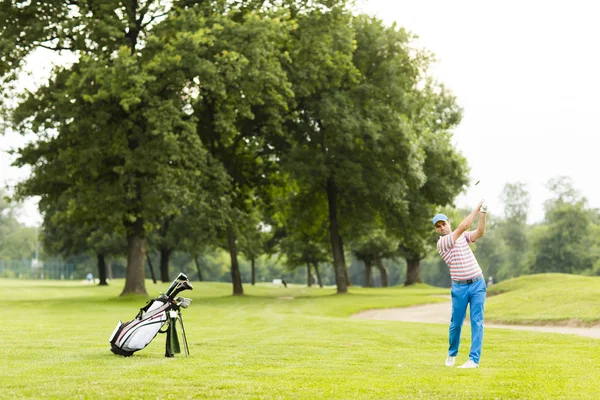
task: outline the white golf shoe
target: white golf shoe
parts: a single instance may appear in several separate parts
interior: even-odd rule
[[[473,361],[469,359],[466,363],[458,367],[459,368],[479,368],[479,365]]]
[[[445,365],[448,367],[453,367],[455,364],[455,356],[449,356],[446,358]]]

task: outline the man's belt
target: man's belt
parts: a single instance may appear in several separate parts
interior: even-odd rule
[[[471,284],[484,279],[483,275],[480,275],[476,277],[471,279],[465,280],[452,280],[453,283],[458,284]]]

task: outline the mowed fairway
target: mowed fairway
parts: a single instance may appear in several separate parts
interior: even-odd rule
[[[600,341],[577,336],[493,329],[486,329],[481,367],[475,371],[444,367],[447,345],[447,325],[358,320],[347,317],[363,309],[406,306],[447,300],[448,290],[428,287],[377,289],[350,288],[350,294],[338,296],[333,289],[297,287],[279,288],[270,285],[244,286],[246,297],[232,297],[230,284],[193,282],[195,291],[182,293],[194,301],[183,314],[191,355],[187,360],[181,353],[172,359],[164,358],[164,336],[160,335],[145,349],[128,358],[113,355],[109,349],[108,338],[118,320],[130,320],[145,303],[145,297],[117,298],[125,282],[113,281],[109,287],[88,286],[78,282],[1,280],[0,285],[4,298],[0,336],[0,352],[3,362],[0,378],[0,398],[113,399],[397,399],[597,399],[600,376]],[[535,320],[536,315],[513,315],[521,300],[514,293],[537,281],[533,279],[510,292],[489,298],[489,312],[499,321],[504,315],[521,320]],[[589,299],[598,307],[598,278],[576,277],[588,281],[580,285],[571,317],[593,322],[586,311]],[[466,362],[471,331],[465,327],[458,363]],[[169,285],[147,282],[148,291],[152,296],[166,290]],[[561,282],[559,278],[544,283],[547,293],[538,295],[545,303],[553,285]],[[536,298],[528,297],[526,310],[535,310]],[[501,297],[510,295],[514,299],[505,303]],[[557,302],[568,303],[570,298],[561,298]],[[581,295],[588,288],[590,296]],[[540,302],[539,310],[548,305]]]

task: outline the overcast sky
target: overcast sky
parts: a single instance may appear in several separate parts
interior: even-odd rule
[[[360,2],[363,8],[390,23],[394,21],[419,36],[418,45],[433,52],[438,60],[431,73],[453,91],[464,110],[464,118],[454,135],[454,144],[468,160],[473,181],[482,181],[477,187],[457,200],[458,206],[474,206],[480,197],[485,197],[490,205],[490,215],[503,213],[499,197],[505,183],[524,182],[531,194],[530,223],[543,219],[543,203],[550,195],[544,187],[548,180],[560,176],[571,176],[575,187],[589,200],[589,206],[600,208],[600,190],[595,162],[600,134],[598,119],[600,108],[600,61],[598,41],[600,37],[599,6],[595,0],[543,1],[531,0],[479,1],[437,0],[370,0]],[[0,155],[0,182],[12,183],[27,176],[28,171],[22,171],[9,167],[11,158],[2,151]],[[25,140],[11,133],[0,138],[0,149],[5,150],[22,144]],[[29,202],[23,220],[32,225],[40,220],[35,211],[35,202]],[[39,58],[34,64],[37,76],[43,76],[44,58]]]
[[[480,196],[489,201],[491,214],[503,211],[499,196],[506,182],[524,182],[531,194],[530,222],[543,220],[543,202],[551,196],[544,187],[549,179],[559,176],[571,176],[575,187],[589,200],[590,207],[600,207],[600,188],[595,160],[599,152],[600,132],[598,121],[600,110],[599,2],[592,0],[547,1],[525,0],[482,1],[446,0],[373,0],[362,2],[363,7],[390,23],[394,21],[419,36],[418,44],[432,51],[438,60],[433,74],[453,91],[464,110],[464,119],[453,135],[456,147],[467,157],[473,180],[482,180],[474,192],[458,199],[458,205],[474,205]]]

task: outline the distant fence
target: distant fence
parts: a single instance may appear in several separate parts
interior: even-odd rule
[[[23,279],[44,279],[53,280],[74,279],[75,264],[56,262],[35,262],[35,260],[0,260],[0,278]]]

